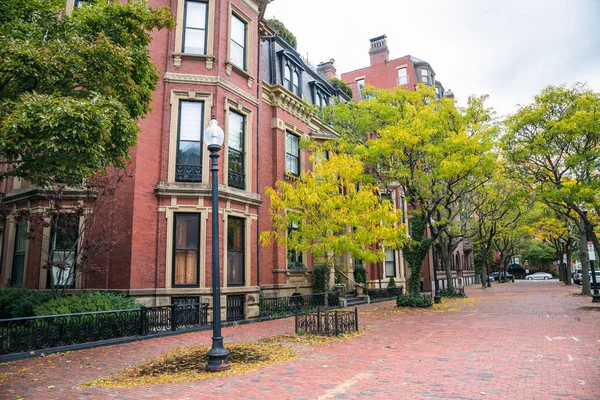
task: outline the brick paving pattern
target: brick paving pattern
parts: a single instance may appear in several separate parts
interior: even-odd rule
[[[471,298],[459,308],[444,311],[418,310],[398,311],[391,301],[359,307],[362,336],[328,345],[320,344],[304,345],[299,348],[300,357],[288,362],[263,368],[251,374],[221,377],[202,381],[160,385],[151,385],[128,389],[82,388],[81,383],[110,375],[128,366],[142,363],[171,348],[210,343],[211,331],[199,332],[73,352],[64,355],[16,361],[0,365],[0,399],[7,399],[244,399],[483,399],[600,399],[600,304],[591,304],[591,298],[570,295],[579,291],[578,287],[567,287],[556,281],[518,281],[514,283],[498,284],[486,290],[473,285],[465,290]],[[225,343],[293,333],[293,318],[224,328]]]

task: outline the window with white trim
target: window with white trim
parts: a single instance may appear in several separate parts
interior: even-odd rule
[[[70,287],[74,285],[74,281],[75,273],[74,269],[77,258],[77,244],[79,232],[79,218],[75,215],[67,215],[61,214],[56,216],[52,227],[50,256],[51,256],[52,267],[48,270],[50,279],[47,280],[47,287],[57,286]]]
[[[386,256],[385,263],[385,273],[386,277],[394,277],[396,276],[395,259],[394,254],[394,250],[390,249],[385,249]]]
[[[200,218],[200,214],[194,213],[174,213],[174,227],[172,287],[199,287],[199,272]]]
[[[175,181],[180,182],[202,182],[202,143],[203,125],[204,103],[201,101],[179,101],[179,116]]]
[[[241,19],[236,15],[232,13],[231,18],[230,49],[230,61],[242,70],[246,70],[246,49],[247,27],[246,22]]]
[[[408,83],[407,70],[406,66],[398,69],[398,84],[400,85],[404,85]]]
[[[429,77],[428,70],[424,68],[422,68],[421,71],[421,81],[424,83],[429,84]]]
[[[292,133],[286,132],[286,140],[285,144],[286,156],[286,172],[295,176],[300,176],[300,151],[299,142],[300,138]]]
[[[245,283],[245,219],[231,216],[227,218],[227,270],[228,268],[227,283],[228,286],[243,286]]]
[[[364,98],[364,94],[365,84],[364,79],[358,79],[360,80],[356,80],[357,90],[358,90],[359,98],[362,99]]]
[[[244,161],[245,120],[245,116],[234,111],[229,111],[228,132],[228,184],[229,186],[244,190],[246,186],[245,181]]]
[[[208,3],[194,0],[185,0],[184,19],[183,40],[182,53],[199,54],[206,54],[207,30],[207,21]]]

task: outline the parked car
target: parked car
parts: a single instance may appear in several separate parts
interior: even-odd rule
[[[552,279],[553,277],[551,274],[543,272],[537,272],[530,275],[526,276],[526,279],[529,280],[545,280]]]
[[[504,277],[504,273],[502,272],[493,272],[489,274],[490,281],[501,281]],[[508,273],[506,275],[505,281],[514,281],[514,277],[512,274]]]
[[[574,283],[578,285],[582,285],[582,269],[578,268],[575,272],[573,278]],[[595,272],[597,285],[598,284],[600,283],[600,270],[596,270]],[[590,284],[593,288],[593,279],[591,273],[588,273],[590,278]]]

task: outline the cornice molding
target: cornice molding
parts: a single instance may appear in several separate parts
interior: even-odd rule
[[[254,105],[258,105],[259,101],[256,97],[241,89],[230,82],[229,81],[217,76],[212,76],[189,74],[185,74],[166,72],[164,76],[165,82],[172,83],[177,83],[200,84],[218,86],[237,94]]]
[[[287,89],[280,85],[269,85],[263,82],[263,98],[266,94],[268,101],[266,102],[272,106],[280,108],[302,121],[308,124],[313,116],[313,113],[310,106],[305,103]]]
[[[183,183],[159,181],[154,191],[157,197],[211,197],[211,186],[206,183]],[[219,184],[218,189],[218,195],[219,199],[227,200],[259,207],[263,202],[258,194],[244,191]]]

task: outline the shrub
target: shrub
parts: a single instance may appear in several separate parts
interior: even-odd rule
[[[142,305],[133,297],[127,297],[113,293],[90,291],[79,294],[53,300],[38,306],[34,310],[36,315],[40,316],[45,315],[52,315],[89,312],[118,310],[138,308]]]
[[[271,27],[278,31],[280,37],[286,41],[289,45],[295,49],[297,48],[297,38],[292,32],[288,30],[282,22],[274,18],[272,18],[267,21]]]
[[[389,280],[388,284],[388,288],[392,288],[397,286],[396,285],[395,281],[393,277],[392,276]]]
[[[324,293],[328,291],[325,287],[325,271],[326,267],[323,265],[315,265],[313,269],[313,280],[312,285],[313,293]],[[327,273],[329,273],[329,268],[327,268]]]
[[[441,289],[438,294],[442,297],[459,298],[463,298],[467,297],[465,293],[463,292],[459,292],[455,289],[445,288],[446,289]]]
[[[365,267],[361,265],[357,265],[354,269],[354,279],[356,283],[365,284],[367,283],[366,276],[366,269]]]
[[[48,292],[33,290],[22,288],[2,288],[0,291],[0,319],[9,318],[17,318],[34,316],[34,308],[47,302],[52,298],[52,294]]]
[[[432,300],[428,298],[427,299],[420,296],[410,296],[407,295],[403,296],[397,296],[397,307],[412,307],[427,308],[432,306]]]

